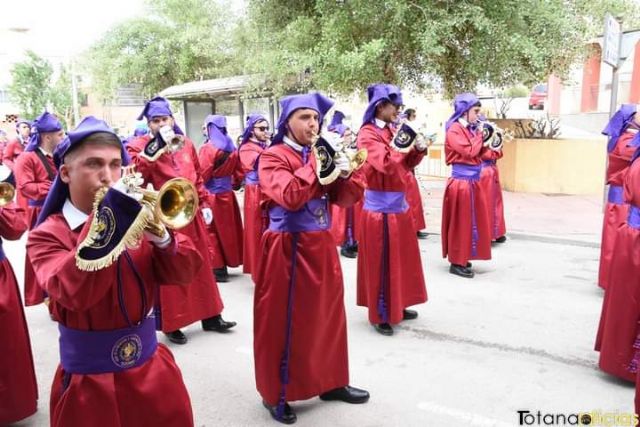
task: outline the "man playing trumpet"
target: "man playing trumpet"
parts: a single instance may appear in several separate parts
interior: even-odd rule
[[[190,400],[179,370],[169,349],[156,341],[155,319],[149,316],[162,282],[187,287],[203,263],[191,240],[184,235],[170,233],[160,224],[160,236],[138,229],[136,248],[124,248],[122,240],[146,213],[139,201],[142,196],[133,192],[121,176],[121,169],[128,159],[120,140],[105,122],[88,116],[67,136],[54,152],[54,160],[59,171],[45,202],[36,227],[29,235],[27,250],[38,281],[49,295],[52,313],[59,323],[61,361],[54,378],[51,393],[50,425],[67,427],[93,425],[126,426],[192,426],[193,422]],[[88,241],[92,242],[87,248],[94,261],[114,257],[116,261],[94,271],[80,270],[81,247]],[[105,196],[98,202],[95,195],[99,192]],[[117,257],[111,248],[119,252]]]

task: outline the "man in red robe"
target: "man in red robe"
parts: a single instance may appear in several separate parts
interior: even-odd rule
[[[347,258],[356,258],[358,250],[358,239],[357,235],[359,226],[359,216],[362,210],[362,199],[352,206],[344,208],[336,204],[331,204],[332,222],[331,231],[334,237],[336,245],[340,246],[340,254]],[[351,129],[343,123],[345,117],[343,113],[336,110],[328,127],[328,131],[335,133],[347,150],[351,150],[354,142]]]
[[[310,150],[323,118],[334,102],[319,93],[287,96],[281,100],[281,114],[273,144],[260,156],[259,169],[260,184],[265,198],[263,204],[269,212],[270,224],[262,239],[262,256],[257,274],[254,302],[254,348],[256,384],[264,405],[275,419],[286,424],[293,424],[297,417],[287,402],[306,399],[319,395],[322,400],[339,400],[350,403],[365,403],[369,397],[368,392],[349,386],[346,325],[343,297],[343,282],[339,259],[330,232],[330,215],[327,204],[331,201],[344,206],[351,205],[362,196],[362,183],[349,175],[349,160],[340,156],[332,161],[341,176],[328,185],[321,185],[317,173],[316,157]]]
[[[445,152],[447,164],[452,165],[452,176],[448,179],[444,195],[442,219],[442,237],[443,257],[448,257],[450,264],[450,273],[467,278],[475,277],[468,260],[472,259],[491,260],[491,236],[485,196],[479,183],[482,164],[481,156],[488,149],[484,146],[482,130],[477,123],[481,105],[475,94],[464,93],[456,96],[454,103],[454,112],[446,124]]]
[[[248,116],[238,152],[239,156],[240,167],[245,176],[244,203],[244,213],[243,272],[250,274],[255,283],[258,265],[261,254],[261,241],[262,235],[267,225],[267,219],[260,206],[263,197],[260,188],[258,172],[259,158],[264,151],[269,141],[269,124],[266,118],[259,114],[252,114]]]
[[[171,341],[178,344],[185,344],[188,340],[180,328],[200,320],[204,330],[223,332],[235,326],[236,322],[228,322],[222,319],[223,303],[211,267],[209,251],[209,239],[205,224],[211,224],[213,217],[211,210],[207,204],[208,194],[203,184],[200,167],[195,148],[191,140],[185,137],[175,123],[168,101],[160,97],[156,97],[147,103],[138,119],[147,118],[150,133],[135,139],[127,144],[126,149],[138,171],[147,183],[151,183],[157,191],[170,179],[181,177],[190,181],[196,186],[202,214],[198,214],[190,224],[177,232],[191,239],[199,250],[204,261],[190,286],[162,286],[160,294],[160,303],[162,318],[162,329]],[[172,140],[179,141],[172,144]]]
[[[367,181],[362,214],[358,262],[357,293],[357,305],[368,307],[368,320],[381,335],[393,335],[392,325],[404,320],[416,319],[419,313],[406,307],[427,302],[427,294],[419,248],[412,215],[406,199],[406,174],[420,163],[427,150],[426,141],[421,140],[406,152],[399,151],[393,142],[397,129],[392,125],[397,119],[402,103],[402,94],[396,86],[385,84],[375,84],[368,87],[369,101],[357,139],[358,148],[368,150],[367,161],[360,171]]]
[[[16,130],[17,136],[6,144],[2,154],[2,163],[9,167],[13,172],[15,162],[17,158],[24,150],[29,141],[31,132],[31,122],[24,120],[19,120],[16,124]]]
[[[205,120],[205,125],[208,137],[207,142],[201,146],[199,153],[201,172],[205,187],[209,193],[208,202],[213,212],[213,227],[209,228],[212,240],[217,243],[213,265],[216,280],[220,282],[227,282],[229,277],[227,267],[237,267],[243,263],[243,233],[242,220],[238,203],[233,188],[233,176],[238,167],[238,151],[230,137],[228,136],[226,118],[219,115],[209,115]]]
[[[45,111],[33,123],[30,141],[25,150],[17,159],[14,166],[18,193],[27,200],[29,228],[32,229],[35,225],[45,199],[57,172],[52,156],[55,149],[64,137],[61,123],[54,115]],[[45,300],[45,294],[41,287],[37,284],[31,263],[27,255],[25,262],[24,288],[25,298],[25,305],[30,306],[39,304]]]
[[[626,222],[628,214],[628,205],[624,202],[622,185],[633,155],[637,147],[637,143],[634,139],[640,128],[640,120],[636,114],[636,104],[625,104],[613,115],[603,132],[609,139],[607,148],[608,154],[607,184],[609,185],[607,201],[604,212],[598,282],[599,286],[606,290],[609,279],[618,229]]]
[[[503,157],[503,152],[500,148],[499,150],[484,150],[481,156],[482,162],[482,166],[480,178],[480,186],[486,197],[487,216],[489,220],[491,237],[492,241],[503,244],[506,240],[506,228],[504,216],[504,209],[502,191],[499,174],[496,162]]]
[[[23,309],[17,281],[10,263],[3,252],[0,239],[0,300],[0,336],[4,337],[5,341],[0,357],[0,425],[7,425],[18,421],[35,413],[37,409],[38,392],[28,329]],[[17,240],[28,229],[26,212],[13,201],[0,208],[0,235],[2,239]]]
[[[47,291],[54,316],[59,321],[61,362],[55,374],[50,396],[50,424],[54,427],[68,427],[94,425],[115,426],[193,426],[193,418],[190,400],[180,372],[169,349],[156,341],[155,319],[149,315],[161,283],[168,282],[188,287],[202,261],[191,241],[183,235],[170,233],[162,226],[162,237],[140,230],[135,249],[124,249],[111,264],[90,271],[79,269],[83,252],[107,259],[121,243],[122,230],[137,222],[142,208],[137,194],[130,193],[121,176],[122,165],[126,163],[127,156],[118,137],[105,122],[88,116],[74,129],[56,149],[54,156],[59,172],[49,193],[35,229],[29,235],[27,249],[39,282]],[[100,203],[94,202],[98,189],[109,188]],[[81,252],[90,230],[92,243]]]

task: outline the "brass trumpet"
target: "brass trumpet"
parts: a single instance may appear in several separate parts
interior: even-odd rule
[[[13,201],[15,194],[15,187],[8,182],[0,182],[0,207],[4,206]]]
[[[343,140],[338,140],[333,143],[328,142],[322,135],[314,134],[311,146],[317,163],[316,169],[319,181],[323,185],[328,185],[337,179],[340,175],[340,171],[335,166],[335,159],[342,155],[348,157],[350,168],[349,175],[355,170],[359,169],[366,161],[367,157],[367,153],[366,149],[354,150],[347,147]]]

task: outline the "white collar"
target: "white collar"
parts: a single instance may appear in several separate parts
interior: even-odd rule
[[[388,124],[384,121],[377,118],[375,118],[374,121],[375,121],[375,125],[381,129],[384,129],[387,125]]]
[[[465,128],[469,126],[469,122],[465,119],[461,117],[458,120],[459,123]]]
[[[293,140],[286,136],[284,136],[283,139],[283,143],[284,143],[289,146],[295,150],[302,153],[304,146],[301,145],[293,141]]]
[[[81,211],[73,205],[71,201],[67,198],[63,206],[62,211],[64,217],[71,230],[74,230],[87,221],[88,215]]]
[[[46,156],[47,156],[51,157],[52,155],[52,154],[43,149],[41,146],[36,147]]]

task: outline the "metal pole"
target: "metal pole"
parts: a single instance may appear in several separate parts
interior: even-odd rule
[[[76,76],[74,70],[74,63],[71,59],[70,69],[72,89],[72,105],[73,109],[74,127],[78,124],[80,120],[80,116],[78,102],[77,83]]]

